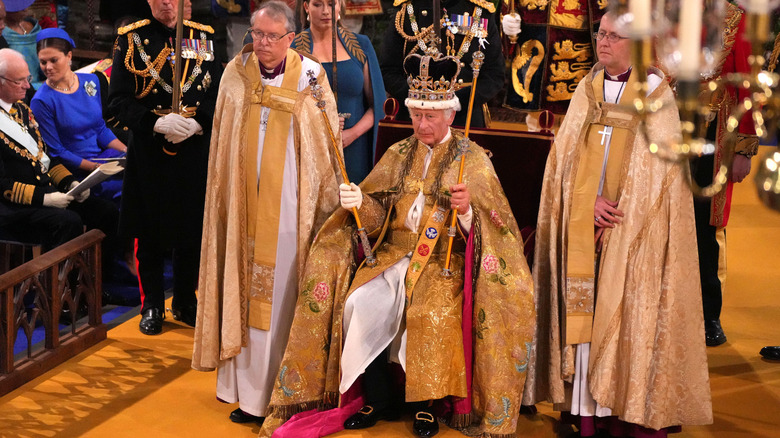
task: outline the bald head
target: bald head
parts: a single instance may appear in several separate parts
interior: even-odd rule
[[[0,50],[0,99],[6,102],[12,103],[24,98],[27,90],[30,86],[29,81],[29,69],[26,62],[20,53],[12,49],[6,48]]]

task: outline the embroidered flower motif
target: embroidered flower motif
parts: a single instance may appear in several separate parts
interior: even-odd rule
[[[487,254],[483,259],[482,267],[486,274],[497,274],[499,270],[499,262],[497,257],[491,254]]]
[[[329,288],[327,284],[323,282],[319,282],[315,287],[312,294],[315,300],[321,303],[327,299],[329,295]]]
[[[493,224],[497,227],[500,228],[504,226],[506,226],[505,225],[501,219],[497,211],[491,209],[490,214],[490,219]]]
[[[96,86],[95,82],[90,80],[91,81],[86,81],[84,84],[84,88],[87,94],[92,97],[96,96],[97,92]]]
[[[490,220],[493,224],[495,226],[499,229],[502,235],[509,234],[511,231],[508,226],[504,223],[500,216],[498,212],[494,210],[490,210]]]

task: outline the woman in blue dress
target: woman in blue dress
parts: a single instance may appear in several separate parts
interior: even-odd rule
[[[348,118],[342,120],[342,136],[344,157],[348,175],[352,182],[360,183],[370,171],[374,165],[377,124],[384,117],[383,106],[386,95],[375,51],[367,37],[338,26],[337,57],[337,84],[335,89],[339,114],[350,114]],[[304,0],[303,5],[308,17],[309,27],[296,36],[292,46],[296,50],[314,55],[321,62],[332,85],[333,82],[332,30],[331,0]],[[337,18],[342,5],[336,2],[336,12]]]
[[[74,73],[70,67],[74,43],[65,31],[57,28],[43,29],[37,36],[37,52],[41,68],[47,78],[35,95],[30,105],[40,129],[41,135],[54,155],[60,158],[77,179],[82,179],[103,163],[99,159],[120,157],[126,153],[127,147],[112,132],[106,125],[102,115],[101,92],[98,77],[90,73]],[[92,194],[117,203],[121,194],[122,177],[119,173],[92,189]]]

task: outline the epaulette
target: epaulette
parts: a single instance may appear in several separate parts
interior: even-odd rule
[[[93,70],[93,72],[104,72],[108,69],[112,67],[113,61],[111,58],[107,58],[99,61],[96,65]]]
[[[183,24],[187,26],[192,28],[214,34],[214,29],[210,26],[188,20],[184,20]]]
[[[118,28],[118,34],[123,35],[136,29],[148,25],[151,21],[148,19],[143,19],[122,27]]]
[[[490,1],[486,0],[467,0],[472,3],[487,10],[491,13],[495,13],[496,7],[494,3]],[[411,0],[394,0],[393,7],[397,7]]]

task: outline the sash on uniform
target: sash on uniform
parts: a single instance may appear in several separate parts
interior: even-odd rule
[[[251,266],[248,325],[262,330],[270,329],[281,198],[287,143],[295,103],[299,94],[298,87],[302,66],[300,56],[290,49],[287,54],[285,71],[281,87],[263,86],[258,61],[255,54],[251,53],[246,65],[247,74],[253,85],[253,91],[247,124],[247,136],[248,152],[245,163],[247,188],[248,231],[252,253]],[[252,177],[257,174],[257,160],[260,120],[263,106],[270,108],[264,140],[259,178]]]
[[[0,119],[0,130],[30,152],[36,158],[40,152],[40,151],[37,143],[29,133],[22,128],[18,122],[11,118],[9,114],[4,111],[0,111],[1,116]],[[43,152],[40,159],[43,173],[49,172],[50,158]]]
[[[572,194],[567,250],[566,307],[565,344],[590,343],[595,305],[595,268],[596,256],[594,234],[594,205],[603,179],[602,197],[615,201],[619,199],[625,152],[629,150],[634,138],[633,128],[635,124],[632,115],[618,104],[603,102],[604,73],[602,69],[591,82],[598,107],[595,119],[591,120],[588,128],[585,147],[581,151]],[[631,74],[620,99],[622,103],[631,102],[638,97],[635,74]],[[609,148],[606,166],[604,166],[605,148],[608,144]],[[610,134],[605,134],[607,125],[613,129]],[[609,143],[604,139],[609,135]]]

